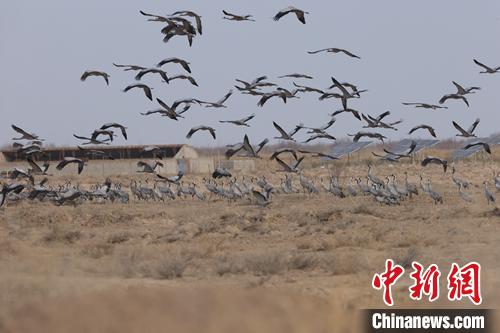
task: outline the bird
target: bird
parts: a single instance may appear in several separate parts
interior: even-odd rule
[[[448,109],[448,107],[444,106],[435,105],[426,103],[420,103],[406,102],[401,103],[404,105],[411,106],[415,106],[415,108],[420,108],[436,110],[437,109]]]
[[[172,63],[178,64],[184,68],[188,73],[191,73],[191,69],[189,65],[190,63],[183,59],[174,57],[170,57],[172,58],[167,58],[160,61],[156,66],[159,68],[165,65],[165,64]]]
[[[270,158],[272,160],[276,158],[278,156],[284,153],[288,153],[292,154],[292,155],[296,160],[297,158],[297,154],[295,150],[291,148],[286,148],[280,148],[273,152],[273,153]]]
[[[308,75],[296,73],[292,73],[294,74],[289,74],[280,76],[277,78],[297,78],[310,79],[314,79],[313,77]]]
[[[305,141],[302,143],[308,143],[317,139],[324,139],[335,140],[337,139],[333,136],[325,132],[322,132],[314,134],[311,136]]]
[[[164,167],[163,163],[156,161],[153,163],[148,163],[143,161],[140,161],[137,163],[137,167],[144,168],[141,170],[137,172],[148,173],[154,174],[155,172],[156,174],[156,168],[160,167]]]
[[[491,155],[491,151],[490,146],[488,143],[480,141],[480,142],[471,143],[466,145],[463,149],[467,150],[468,149],[475,146],[482,146],[485,151],[489,154]]]
[[[357,142],[363,137],[367,137],[380,140],[380,141],[384,142],[384,139],[388,139],[385,136],[379,133],[360,131],[355,134],[354,135],[350,134],[347,135],[353,137],[353,142]]]
[[[254,189],[252,189],[252,195],[254,199],[258,206],[265,207],[270,204],[269,198],[270,200],[270,194],[272,190],[272,188],[270,188],[266,190],[263,190],[263,192],[260,192]]]
[[[289,165],[283,161],[278,157],[275,157],[275,160],[283,167],[283,171],[285,172],[292,173],[298,173],[299,171],[298,167],[300,163],[304,160],[305,156],[302,156],[302,157],[295,161],[290,165]]]
[[[486,198],[488,204],[493,203],[495,203],[495,198],[493,194],[488,190],[488,182],[486,181],[483,182],[484,188],[484,194]]]
[[[298,88],[300,88],[302,92],[315,92],[321,94],[319,95],[324,95],[325,93],[326,92],[322,90],[317,88],[301,85],[299,85],[294,82],[293,81],[293,85]]]
[[[333,86],[337,87],[342,93],[342,95],[338,96],[334,93],[329,95],[331,95],[341,99],[342,103],[343,109],[347,109],[347,100],[351,98],[359,98],[361,92],[365,92],[367,90],[360,90],[362,91],[357,90],[354,92],[350,92],[337,80],[333,77],[331,77],[332,83],[333,81]],[[326,96],[324,95],[320,97],[320,100],[325,98]]]
[[[215,180],[216,179],[227,177],[232,177],[232,174],[226,169],[222,167],[216,167],[213,173],[212,172],[212,176]]]
[[[306,129],[310,130],[306,132],[309,134],[318,133],[322,133],[326,131],[328,129],[336,122],[336,118],[332,117],[326,124],[320,127],[315,128],[313,127],[308,127],[304,126],[301,124],[296,127],[300,127],[302,129]]]
[[[98,140],[97,137],[88,137],[80,136],[73,134],[73,136],[77,139],[82,140],[86,140],[88,141],[82,144],[83,145],[91,145],[89,144],[100,145],[104,144],[108,145],[109,143],[107,142],[111,140],[108,138],[104,140]]]
[[[237,120],[221,120],[218,122],[223,123],[228,123],[233,124],[239,126],[244,126],[249,127],[251,126],[246,123],[255,117],[255,114],[251,114],[251,115],[241,119]]]
[[[83,73],[80,79],[82,80],[80,81],[86,81],[86,79],[90,76],[98,76],[102,77],[105,81],[108,86],[109,84],[109,79],[110,75],[105,72],[101,71],[92,70],[88,70]]]
[[[39,139],[39,136],[33,133],[29,133],[17,126],[12,124],[11,126],[13,130],[22,135],[20,138],[13,138],[12,140],[18,141],[21,140],[35,140],[44,141],[41,139]]]
[[[432,137],[436,138],[436,133],[434,128],[428,125],[423,124],[414,127],[410,130],[408,134],[410,135],[414,132],[420,129],[424,129],[428,131]]]
[[[176,176],[166,177],[159,174],[156,174],[157,177],[170,183],[172,183],[178,185],[180,184],[180,180],[183,178],[184,174],[184,173],[181,169]]]
[[[97,156],[111,160],[112,160],[116,159],[111,155],[113,154],[104,151],[93,149],[87,149],[80,146],[77,146],[77,147],[84,155],[89,157],[94,158]]]
[[[197,27],[196,28],[199,34],[202,35],[202,25],[201,16],[191,11],[183,10],[185,11],[178,11],[172,14],[172,16],[178,15],[183,16],[187,16],[195,18],[196,23]]]
[[[166,72],[160,69],[156,68],[148,68],[146,69],[140,70],[136,76],[135,77],[136,80],[141,80],[143,76],[150,73],[154,73],[159,74],[166,83],[170,82]]]
[[[198,86],[198,84],[192,76],[186,75],[174,75],[176,76],[172,76],[169,78],[169,82],[174,80],[179,79],[188,80],[192,85],[197,86]]]
[[[26,161],[30,164],[31,168],[31,174],[42,175],[47,175],[47,172],[50,166],[51,165],[47,162],[46,161],[43,165],[43,170],[31,157],[27,157]]]
[[[423,160],[422,159],[421,165],[424,167],[428,165],[429,164],[437,164],[442,165],[444,172],[448,171],[447,170],[448,165],[448,161],[436,157],[428,156]]]
[[[306,53],[312,54],[316,54],[322,52],[334,53],[335,54],[339,53],[343,53],[348,56],[352,58],[362,59],[360,57],[344,49],[338,48],[323,48],[325,49],[321,49],[314,51],[309,51]]]
[[[356,118],[359,120],[362,120],[361,116],[359,111],[349,108],[344,109],[338,110],[330,114],[331,117],[335,117],[337,115],[345,112],[350,113]]]
[[[469,107],[470,106],[468,101],[466,97],[464,95],[458,94],[446,94],[448,95],[444,95],[439,101],[440,105],[441,104],[445,103],[448,99],[452,99],[461,100]]]
[[[281,135],[280,137],[275,137],[275,139],[280,139],[285,140],[294,141],[296,140],[292,137],[302,128],[298,126],[297,126],[291,131],[288,133],[284,131],[282,127],[280,127],[277,123],[273,121],[273,125],[278,131]]]
[[[485,71],[481,71],[480,73],[494,74],[500,71],[500,66],[493,68],[485,65],[481,63],[475,59],[473,59],[474,63],[479,66],[485,69]]]
[[[124,126],[118,123],[106,123],[99,128],[102,130],[106,130],[110,128],[116,128],[120,129],[121,133],[125,140],[128,140],[128,138],[126,130],[127,128]]]
[[[201,104],[205,104],[205,107],[222,108],[226,108],[227,106],[223,104],[229,99],[229,97],[232,95],[233,91],[232,89],[228,91],[225,96],[220,99],[216,102],[204,102],[200,101]]]
[[[398,153],[392,152],[384,148],[383,151],[391,156],[395,157],[396,160],[402,158],[409,157],[407,158],[411,157],[411,155],[415,150],[417,146],[417,142],[413,140],[412,141],[407,149],[406,149],[404,153]]]
[[[209,131],[211,135],[215,140],[216,138],[215,129],[211,127],[202,125],[201,125],[191,128],[191,129],[188,133],[186,137],[186,138],[190,139],[192,135],[196,132],[200,130],[207,131]]]
[[[152,101],[153,100],[152,93],[152,88],[144,84],[134,84],[127,86],[123,91],[123,92],[127,92],[132,89],[137,88],[142,89],[147,98]]]
[[[222,11],[225,16],[223,19],[235,21],[255,21],[252,15],[238,15],[230,13],[225,10]]]
[[[473,133],[480,121],[480,120],[478,117],[467,131],[465,130],[454,121],[452,121],[453,126],[461,133],[456,135],[456,136],[465,137],[465,138],[472,137],[476,137],[475,133],[474,135]]]
[[[278,21],[284,16],[290,13],[294,13],[299,21],[303,24],[306,24],[305,15],[310,13],[299,9],[292,6],[290,6],[281,10],[273,17],[274,21]]]
[[[136,65],[125,65],[113,63],[114,66],[118,68],[124,68],[124,71],[138,71],[146,69],[145,67]]]
[[[64,157],[64,158],[56,167],[56,169],[61,171],[62,170],[68,165],[71,164],[77,164],[78,166],[78,174],[81,174],[83,170],[85,164],[84,160],[78,158],[72,157]]]
[[[363,128],[383,128],[396,130],[398,129],[393,126],[399,124],[403,121],[401,120],[390,123],[388,123],[382,122],[382,119],[386,117],[392,113],[389,111],[387,111],[376,117],[373,117],[369,115],[366,115],[362,114],[361,116],[363,120],[367,122],[367,125],[363,126]]]
[[[456,82],[454,81],[451,82],[454,84],[457,89],[457,94],[461,95],[465,95],[475,93],[475,90],[481,90],[481,88],[476,86],[470,87],[465,88]]]

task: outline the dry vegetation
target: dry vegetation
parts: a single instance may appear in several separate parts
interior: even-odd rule
[[[78,206],[57,207],[42,203],[9,205],[0,212],[0,332],[87,332],[98,329],[108,331],[159,331],[214,332],[229,331],[348,332],[357,330],[352,325],[355,309],[383,306],[380,293],[371,289],[371,279],[374,273],[382,270],[385,258],[392,258],[407,268],[415,259],[425,264],[438,263],[446,273],[451,262],[465,263],[475,259],[483,265],[483,287],[484,307],[498,307],[500,232],[499,210],[485,202],[479,185],[499,168],[498,153],[496,159],[471,161],[458,165],[459,174],[476,185],[471,192],[475,202],[469,205],[460,200],[449,174],[443,175],[440,167],[432,166],[424,171],[433,180],[434,188],[444,194],[444,205],[436,206],[424,194],[395,207],[381,206],[368,197],[339,199],[323,193],[312,197],[301,194],[275,196],[270,206],[263,209],[243,202],[181,200],[162,203],[134,202],[127,205],[88,203]],[[351,175],[365,175],[367,155],[360,155],[347,166],[344,161],[328,166],[309,164],[305,175],[318,180],[334,173],[344,180]],[[408,170],[415,182],[420,166],[410,163],[391,167],[376,166],[378,176]],[[405,277],[396,288],[396,304],[405,307],[429,305],[412,303],[405,291],[411,281]],[[272,172],[277,166],[261,160],[259,170],[266,168],[271,183],[277,184],[282,174]],[[447,304],[442,298],[435,306],[459,306]],[[465,301],[461,306],[471,306]]]

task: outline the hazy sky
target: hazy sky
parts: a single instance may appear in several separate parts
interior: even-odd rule
[[[52,144],[73,145],[79,143],[71,134],[89,135],[91,131],[106,122],[117,121],[129,127],[129,144],[189,143],[195,145],[218,145],[239,142],[246,132],[253,142],[278,135],[271,124],[274,119],[287,130],[299,123],[320,126],[329,120],[328,114],[341,107],[337,99],[318,101],[316,94],[308,94],[284,104],[275,98],[260,109],[255,96],[236,94],[227,101],[228,109],[209,109],[195,106],[186,114],[187,118],[178,122],[157,116],[143,117],[139,113],[159,107],[137,90],[125,94],[121,90],[134,81],[133,72],[122,72],[112,66],[113,62],[151,66],[168,56],[188,59],[200,88],[183,81],[174,81],[168,86],[153,75],[143,80],[154,88],[153,94],[170,104],[176,99],[190,97],[216,101],[232,88],[237,77],[249,81],[260,75],[268,75],[273,82],[292,88],[292,79],[276,79],[276,76],[297,72],[314,76],[315,80],[296,80],[296,82],[324,89],[331,84],[330,76],[358,84],[360,88],[370,90],[361,99],[351,101],[350,106],[365,113],[378,114],[388,110],[392,112],[391,120],[404,119],[399,131],[380,131],[392,138],[404,137],[412,126],[423,123],[434,125],[441,139],[456,135],[450,121],[455,120],[467,127],[478,117],[482,120],[477,130],[479,135],[487,135],[500,130],[500,75],[479,74],[480,68],[473,63],[473,57],[491,66],[500,66],[500,1],[423,0],[419,1],[386,0],[372,1],[269,1],[105,0],[68,1],[64,0],[35,1],[18,0],[0,2],[0,61],[2,65],[2,78],[0,82],[0,108],[2,116],[0,144],[8,143],[15,134],[9,127],[13,123],[38,134]],[[196,37],[191,49],[184,37],[176,37],[166,44],[162,42],[161,23],[149,22],[138,12],[142,10],[162,15],[185,9],[193,10],[202,15],[204,34]],[[436,103],[443,94],[454,92],[453,79],[466,86],[479,85],[484,89],[469,98],[471,108],[459,101],[448,101],[449,110],[431,111],[402,106],[403,101]],[[339,138],[359,130],[362,123],[343,113],[329,132]],[[290,15],[277,22],[272,21],[273,14],[290,4],[308,11],[306,26]],[[310,55],[305,51],[328,47],[345,48],[361,56],[361,60],[326,53]],[[257,113],[251,128],[244,129],[218,123],[218,120],[237,119],[252,113]],[[190,141],[184,137],[190,128],[202,124],[215,126],[218,140],[212,141],[208,133],[196,133]],[[80,76],[87,69],[105,70],[111,75],[109,88],[99,77],[80,82]],[[237,13],[254,15],[257,22],[232,22],[222,19],[222,9]],[[179,66],[167,65],[166,70],[171,75],[184,72]],[[429,137],[425,131],[414,137]],[[303,132],[298,139],[307,138]],[[116,144],[125,144],[122,138]]]

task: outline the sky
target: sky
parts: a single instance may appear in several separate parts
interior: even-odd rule
[[[16,134],[9,126],[15,124],[57,145],[75,145],[79,143],[72,135],[87,135],[106,122],[120,122],[128,128],[130,140],[116,139],[115,144],[161,144],[182,143],[210,147],[239,142],[246,132],[253,143],[279,135],[271,123],[275,121],[288,131],[299,123],[319,127],[330,119],[329,113],[341,108],[340,100],[332,99],[319,102],[317,94],[306,94],[285,104],[274,98],[262,108],[257,106],[258,97],[238,94],[231,96],[225,109],[213,109],[193,106],[179,122],[153,115],[146,117],[139,113],[158,108],[158,104],[150,101],[138,90],[122,93],[123,88],[135,81],[133,72],[123,72],[112,66],[112,62],[152,66],[164,58],[180,57],[189,61],[199,88],[178,80],[168,85],[154,75],[145,77],[144,82],[153,88],[153,94],[170,104],[177,99],[189,97],[216,101],[235,85],[236,77],[251,82],[256,76],[267,75],[271,81],[287,88],[293,88],[292,82],[324,89],[331,85],[331,75],[342,81],[349,81],[368,91],[362,98],[350,101],[349,106],[364,113],[376,115],[388,110],[392,113],[388,120],[404,119],[398,131],[379,130],[391,139],[408,138],[408,129],[423,123],[435,126],[440,140],[457,134],[451,123],[453,119],[467,129],[477,117],[481,119],[477,132],[480,137],[499,131],[500,109],[500,75],[479,74],[480,68],[473,63],[473,58],[491,66],[500,66],[500,1],[423,0],[419,1],[386,0],[372,1],[256,1],[144,0],[97,0],[75,1],[59,0],[37,1],[17,0],[0,2],[0,62],[2,66],[0,85],[0,145],[8,144]],[[203,35],[196,37],[191,48],[182,36],[163,44],[160,23],[147,21],[138,10],[164,15],[180,10],[192,10],[202,15]],[[480,86],[482,90],[468,97],[471,105],[468,109],[463,102],[450,100],[446,104],[450,109],[433,111],[403,106],[401,102],[426,102],[436,104],[442,95],[455,92],[452,79],[466,86]],[[341,114],[328,132],[338,138],[357,132],[363,124],[348,114]],[[309,11],[304,26],[292,14],[276,22],[271,19],[279,10],[290,5]],[[344,48],[360,56],[360,60],[329,53],[311,55],[306,52],[329,47]],[[89,78],[85,83],[79,80],[84,70],[103,70],[111,75],[109,88],[101,78]],[[222,9],[239,14],[252,14],[257,22],[233,22],[222,19]],[[217,140],[213,140],[207,132],[197,133],[189,140],[185,137],[190,128],[202,124],[216,128]],[[217,122],[238,119],[256,113],[249,129]],[[276,78],[296,72],[313,76],[314,80]],[[182,74],[184,70],[174,65],[166,65],[168,75]],[[417,132],[413,138],[430,138],[427,132]],[[296,137],[300,142],[308,137],[300,132]]]

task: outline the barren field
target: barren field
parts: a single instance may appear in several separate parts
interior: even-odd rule
[[[482,266],[483,309],[499,306],[500,273],[500,210],[487,202],[482,193],[482,181],[488,180],[493,193],[492,176],[500,168],[497,160],[476,162],[469,161],[457,165],[457,174],[475,184],[469,192],[475,202],[469,204],[461,200],[449,172],[444,175],[439,165],[425,168],[425,177],[432,179],[433,189],[444,195],[444,203],[436,206],[425,193],[404,201],[398,206],[381,205],[368,196],[338,198],[323,192],[318,195],[294,194],[272,196],[270,206],[262,208],[245,199],[240,201],[184,199],[164,202],[96,203],[58,207],[44,202],[9,204],[0,211],[0,332],[160,332],[357,332],[358,309],[384,307],[381,292],[371,289],[373,273],[383,272],[385,259],[390,258],[407,267],[414,259],[426,265],[437,263],[443,272],[441,297],[434,307],[473,307],[469,301],[449,304],[446,300],[446,275],[452,262],[463,264],[477,260]],[[333,169],[311,166],[303,173],[316,182],[332,173],[338,174],[343,184],[351,175],[366,176],[366,163],[354,164]],[[407,170],[411,181],[417,183],[422,167],[414,164],[395,165],[377,164],[374,171],[380,178],[393,173],[401,176]],[[427,302],[412,302],[408,295],[409,277],[404,277],[395,288],[396,307],[430,307]],[[266,175],[270,183],[278,187],[282,173],[273,172],[274,166],[254,176]],[[187,180],[200,181],[202,176],[186,176]],[[82,185],[103,180],[87,179]],[[51,178],[51,182],[64,182],[65,179]],[[129,184],[124,177],[113,180]]]

